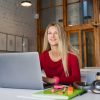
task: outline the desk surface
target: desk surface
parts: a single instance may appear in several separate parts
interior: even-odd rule
[[[18,89],[14,89],[4,88],[0,88],[0,100],[41,100],[41,98],[39,97],[34,97],[31,95],[39,90],[32,90]],[[80,96],[75,97],[73,100],[90,100],[92,97],[92,100],[99,100],[100,96],[100,94],[95,94],[91,92],[89,92],[85,94]],[[43,100],[51,100],[49,97],[48,99],[44,97]]]

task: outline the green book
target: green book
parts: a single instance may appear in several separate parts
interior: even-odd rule
[[[69,100],[79,95],[81,95],[87,92],[86,90],[82,89],[74,89],[74,90],[73,94],[69,95],[66,93],[68,92],[63,93],[63,91],[64,90],[57,90],[57,91],[53,93],[51,92],[52,90],[51,89],[53,88],[48,88],[50,89],[46,89],[33,94],[33,97],[38,97],[42,99],[48,99],[61,100]],[[62,93],[64,94],[59,94]]]

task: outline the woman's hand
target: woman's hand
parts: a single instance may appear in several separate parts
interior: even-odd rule
[[[54,78],[45,77],[43,76],[42,78],[44,82],[51,84],[54,84],[55,82]]]

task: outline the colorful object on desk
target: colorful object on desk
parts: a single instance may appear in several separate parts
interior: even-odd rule
[[[72,95],[74,92],[74,88],[72,86],[68,86],[67,93],[68,95]]]
[[[52,93],[54,93],[59,90],[64,88],[64,85],[54,85],[52,89],[51,90]]]
[[[58,84],[60,81],[59,77],[55,76],[54,78],[55,84]]]
[[[87,92],[85,91],[87,90],[81,89],[74,89],[73,93],[69,95],[68,96],[67,90],[68,92],[68,87],[64,87],[63,89],[54,90],[53,94],[52,92],[53,91],[51,90],[55,88],[50,88],[42,91],[40,91],[34,94],[35,95],[40,96],[38,97],[42,96],[47,97],[49,96],[53,98],[53,95],[55,99],[55,95],[57,100],[59,96],[59,100],[67,100],[68,98],[68,100],[73,98],[79,95],[81,95]],[[60,99],[60,97],[63,98],[65,99]]]
[[[68,88],[64,87],[63,92],[64,93],[68,90],[66,89]]]
[[[64,87],[64,85],[54,85],[54,89],[63,89]]]
[[[55,93],[56,91],[56,89],[52,88],[51,91],[51,93]]]

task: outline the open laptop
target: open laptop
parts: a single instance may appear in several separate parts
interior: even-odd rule
[[[14,88],[23,89],[27,89],[42,90],[43,88],[43,84],[41,70],[40,65],[39,56],[37,52],[26,52],[24,53],[1,53],[0,56],[0,87],[7,88]]]

